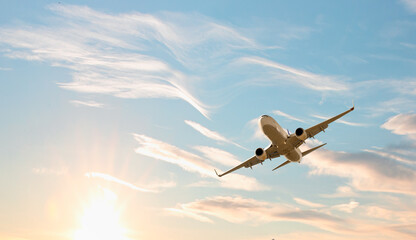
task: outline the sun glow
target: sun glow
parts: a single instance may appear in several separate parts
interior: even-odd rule
[[[84,211],[82,216],[80,220],[81,224],[81,228],[75,232],[73,240],[129,240],[125,235],[126,231],[121,225],[119,219],[120,219],[120,215],[115,206],[117,195],[110,191],[106,189],[102,189],[104,194],[101,196],[95,198]]]

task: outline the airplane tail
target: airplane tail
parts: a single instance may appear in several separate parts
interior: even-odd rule
[[[328,143],[325,143],[323,144],[308,150],[304,152],[302,152],[302,157],[303,157],[312,152],[318,149],[327,144]]]

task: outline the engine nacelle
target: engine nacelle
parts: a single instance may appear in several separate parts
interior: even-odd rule
[[[298,139],[303,141],[307,139],[307,137],[308,137],[306,132],[305,132],[303,128],[297,128],[295,132],[295,134]]]
[[[255,154],[257,158],[258,159],[262,161],[264,161],[267,157],[267,155],[263,148],[257,148],[255,152]]]

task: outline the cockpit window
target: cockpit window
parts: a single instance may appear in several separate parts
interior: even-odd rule
[[[264,117],[270,117],[267,115],[262,115],[261,117],[263,118]]]

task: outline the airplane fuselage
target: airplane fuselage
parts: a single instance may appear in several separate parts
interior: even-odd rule
[[[260,118],[259,123],[260,127],[269,140],[271,141],[272,145],[276,146],[280,155],[284,155],[289,161],[294,162],[300,162],[301,158],[302,158],[302,154],[299,149],[287,142],[289,136],[287,132],[271,117],[267,115],[264,115]]]

